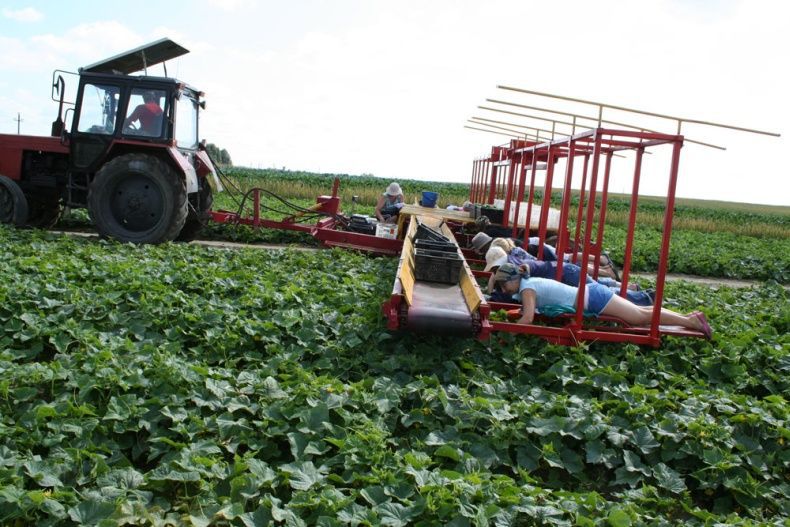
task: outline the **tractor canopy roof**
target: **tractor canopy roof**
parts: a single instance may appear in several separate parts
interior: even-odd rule
[[[161,39],[87,66],[79,69],[80,73],[99,73],[127,75],[138,71],[145,70],[149,67],[183,55],[190,52],[168,38]]]

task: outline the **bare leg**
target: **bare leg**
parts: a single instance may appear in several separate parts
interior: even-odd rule
[[[604,309],[601,314],[617,317],[632,325],[644,326],[650,323],[652,316],[653,306],[637,306],[618,296],[614,296]],[[702,330],[702,324],[697,318],[689,315],[682,315],[673,311],[662,308],[659,321],[663,325],[678,325],[689,329],[698,330]]]

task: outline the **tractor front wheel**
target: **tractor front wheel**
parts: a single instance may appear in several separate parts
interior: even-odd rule
[[[28,215],[28,202],[23,192],[16,182],[6,176],[0,175],[0,223],[12,224],[18,226],[22,226],[27,223]]]
[[[156,157],[144,154],[126,154],[113,159],[99,170],[91,184],[88,195],[88,209],[91,219],[101,235],[126,242],[155,244],[173,240],[179,233],[184,225],[187,215],[187,197],[184,179],[167,163]]]

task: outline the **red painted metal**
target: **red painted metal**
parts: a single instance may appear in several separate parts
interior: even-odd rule
[[[24,151],[47,152],[68,155],[69,151],[68,146],[63,145],[59,137],[36,136],[22,135],[0,134],[0,169],[0,174],[17,181],[21,179],[22,159]]]
[[[608,191],[610,172],[611,170],[612,152],[607,152],[606,155],[602,193],[601,205],[599,212],[597,227],[597,235],[595,245],[599,251],[595,256],[599,256],[602,246],[605,227],[605,221],[608,202]],[[599,271],[600,259],[596,257],[594,263],[594,270],[593,275],[597,278]]]
[[[621,296],[625,296],[630,276],[630,272],[632,259],[633,243],[638,205],[639,189],[641,174],[642,159],[644,152],[644,148],[638,148],[636,154],[633,181],[632,186],[631,201],[629,213],[628,227],[625,245],[625,255],[621,277],[623,281],[620,292]]]
[[[610,181],[614,153],[623,150],[636,151],[633,172],[632,196],[625,247],[621,295],[625,295],[630,275],[643,152],[648,148],[667,144],[673,149],[669,177],[666,208],[656,284],[656,303],[649,326],[633,327],[608,317],[600,317],[592,320],[583,318],[582,309],[587,271],[587,266],[582,264],[583,278],[579,286],[577,312],[558,320],[565,326],[521,325],[510,322],[491,322],[491,332],[504,331],[522,334],[533,334],[554,343],[571,344],[586,341],[629,342],[642,345],[659,346],[662,336],[702,337],[701,332],[673,326],[658,326],[668,263],[671,228],[677,182],[680,151],[683,144],[683,136],[649,132],[627,131],[600,128],[579,133],[572,137],[539,144],[522,145],[512,140],[509,147],[512,153],[504,153],[494,148],[488,162],[509,158],[511,162],[511,174],[502,190],[507,202],[515,198],[514,216],[518,217],[525,191],[527,163],[532,167],[529,196],[527,200],[527,222],[531,216],[531,208],[534,201],[535,168],[538,161],[547,161],[547,171],[538,232],[541,241],[545,240],[553,178],[553,166],[558,158],[567,158],[559,225],[558,254],[563,254],[568,241],[567,229],[572,214],[570,201],[575,159],[581,156],[583,160],[582,176],[578,207],[575,212],[574,255],[579,250],[584,263],[592,256],[598,261],[605,233]],[[490,177],[482,178],[490,198],[491,191],[498,182],[493,172]],[[491,310],[513,308],[512,304],[489,303]],[[487,278],[491,274],[480,271],[472,271],[477,278]],[[601,194],[601,208],[596,207],[597,192]],[[617,322],[617,325],[601,325],[600,321]],[[517,232],[518,222],[514,222],[513,233]],[[604,167],[599,166],[603,155],[605,163]],[[519,177],[515,178],[516,170],[520,170]],[[524,241],[530,234],[527,228]],[[483,262],[469,259],[469,263]],[[593,275],[597,277],[597,263]],[[599,175],[602,179],[599,190]]]
[[[578,249],[580,239],[582,220],[585,201],[585,194],[590,155],[585,153],[584,157],[583,172],[580,188],[579,203],[576,221],[576,225],[574,239],[574,247]],[[574,249],[572,259],[572,263],[578,263],[578,251]]]
[[[573,174],[573,170],[575,147],[575,143],[571,142],[569,146],[563,191],[563,195],[560,213],[559,226],[566,226],[569,213],[571,189]],[[563,227],[558,230],[558,241],[556,249],[559,258],[562,259],[567,245],[566,239],[564,235],[566,231]],[[557,265],[556,280],[561,281],[563,270],[563,265]]]

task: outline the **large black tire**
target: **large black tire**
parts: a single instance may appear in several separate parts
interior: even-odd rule
[[[23,192],[17,183],[6,176],[0,175],[0,223],[12,224],[18,226],[24,226],[28,218],[28,205],[27,200]]]
[[[190,203],[187,219],[183,227],[176,240],[186,242],[194,240],[202,228],[209,220],[210,216],[209,212],[213,203],[213,194],[212,187],[205,180],[201,182],[203,186],[196,195],[198,203]]]
[[[173,240],[181,230],[187,217],[187,197],[184,180],[170,165],[156,157],[145,154],[127,154],[113,159],[101,168],[90,185],[88,196],[88,212],[100,235],[126,242],[155,244]]]

